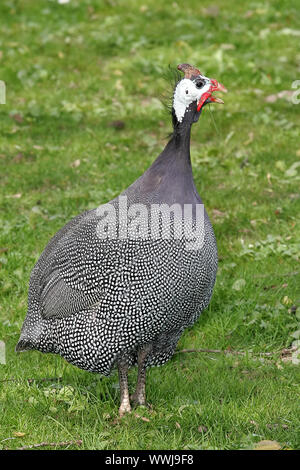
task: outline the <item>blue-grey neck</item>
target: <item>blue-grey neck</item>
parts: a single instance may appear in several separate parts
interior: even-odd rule
[[[138,194],[139,199],[143,197],[149,201],[158,202],[169,204],[177,203],[184,204],[197,203],[202,202],[194,184],[190,154],[190,143],[191,125],[195,122],[196,108],[196,103],[192,103],[185,114],[183,120],[179,123],[173,113],[173,125],[174,131],[169,141],[163,151],[145,173],[132,185],[128,189],[132,195],[134,191]]]

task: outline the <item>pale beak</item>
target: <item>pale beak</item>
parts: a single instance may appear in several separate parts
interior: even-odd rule
[[[211,96],[209,97],[211,98],[209,98],[211,102],[215,102],[217,103],[224,104],[224,101],[221,99],[217,97]]]

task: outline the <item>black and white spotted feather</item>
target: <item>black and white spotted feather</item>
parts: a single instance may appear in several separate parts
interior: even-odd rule
[[[84,213],[73,219],[54,236],[45,249],[31,273],[28,301],[28,310],[16,351],[32,349],[59,354],[71,363],[83,369],[108,375],[119,358],[126,356],[131,365],[136,363],[137,349],[150,342],[154,347],[147,359],[147,365],[161,365],[170,358],[184,329],[193,324],[209,303],[215,281],[217,268],[217,249],[213,230],[206,212],[205,217],[203,246],[196,250],[187,250],[185,239],[100,239],[97,235],[97,226],[100,219],[99,212],[95,209]],[[190,128],[196,112],[192,103],[190,114],[181,126],[176,126],[176,131],[164,150],[150,168],[122,194],[127,196],[129,204],[142,203],[149,207],[154,203],[178,204],[197,204],[202,203],[194,184],[189,151]],[[118,198],[111,202],[117,207]]]

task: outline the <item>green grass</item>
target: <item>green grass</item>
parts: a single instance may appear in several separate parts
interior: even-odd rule
[[[293,81],[299,79],[299,26],[298,1],[213,1],[218,8],[212,11],[210,1],[180,0],[173,4],[156,0],[122,1],[71,0],[68,5],[60,5],[55,1],[3,0],[1,4],[0,77],[7,84],[7,105],[0,105],[1,138],[0,155],[2,196],[1,203],[0,279],[1,283],[0,337],[6,344],[6,365],[0,365],[0,447],[12,449],[41,442],[55,442],[83,439],[83,449],[226,449],[249,448],[262,439],[277,440],[283,448],[299,449],[299,366],[290,360],[281,361],[278,354],[262,357],[199,353],[176,354],[166,366],[149,370],[147,389],[152,411],[140,409],[120,421],[116,421],[119,399],[116,375],[106,378],[77,369],[58,357],[35,352],[17,355],[14,350],[26,311],[28,281],[32,267],[52,235],[71,218],[86,209],[95,207],[120,193],[148,167],[161,150],[171,129],[169,117],[160,104],[159,98],[167,86],[162,77],[168,66],[184,62],[195,64],[208,76],[218,79],[229,89],[224,106],[206,107],[192,134],[192,157],[196,184],[213,222],[220,256],[220,265],[212,302],[194,327],[185,332],[177,348],[206,348],[261,352],[278,351],[296,344],[300,330],[299,293],[300,196],[299,191],[300,167],[288,171],[299,159],[299,107],[283,98],[267,103],[266,97],[291,88]],[[114,120],[124,120],[125,128],[119,130],[109,125]],[[130,385],[134,384],[137,371],[131,370]]]

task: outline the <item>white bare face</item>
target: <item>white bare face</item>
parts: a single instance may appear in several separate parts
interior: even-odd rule
[[[186,110],[192,102],[200,100],[203,94],[209,91],[211,84],[210,79],[204,76],[200,75],[195,80],[185,79],[187,78],[182,79],[178,84],[174,92],[173,102],[173,106],[178,122],[182,122],[183,118],[185,114]]]

